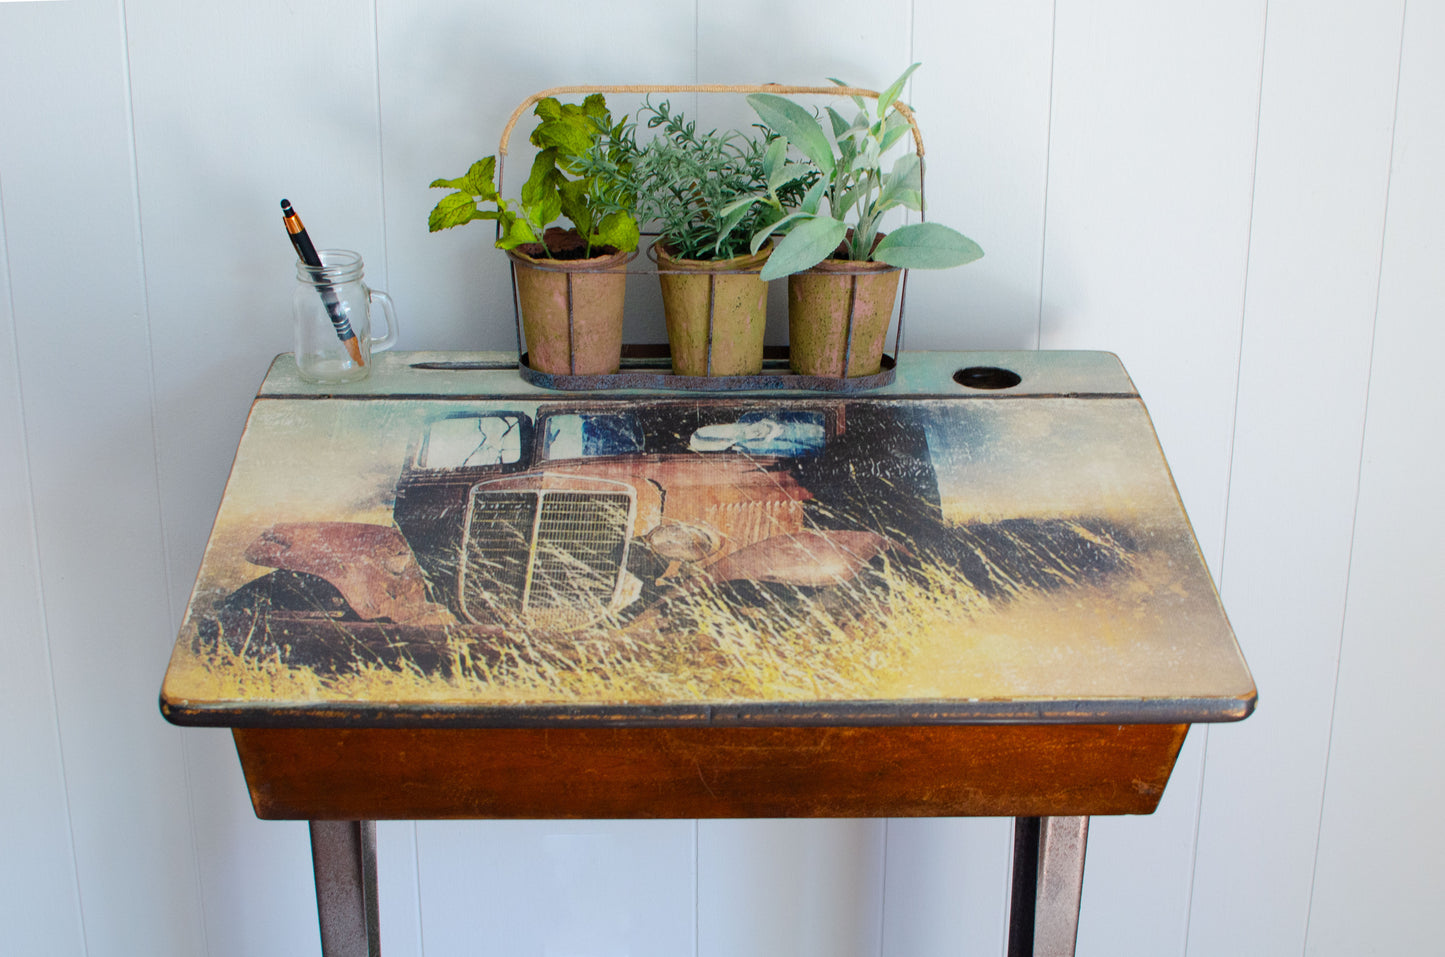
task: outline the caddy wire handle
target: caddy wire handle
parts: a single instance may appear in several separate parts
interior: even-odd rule
[[[549,97],[593,94],[714,93],[748,94],[757,93],[859,97],[879,99],[880,92],[865,88],[848,86],[814,86],[771,84],[624,84],[620,85],[588,84],[551,87],[531,94],[514,109],[502,131],[497,154],[496,183],[498,191],[502,191],[506,156],[512,131],[526,111],[540,101]],[[920,128],[910,107],[896,98],[893,105],[908,122],[916,153],[919,159],[920,222],[926,221],[924,146]],[[900,354],[909,270],[905,269],[900,283],[898,316],[894,348],[895,357]],[[510,269],[512,279],[519,357],[523,352],[521,325],[515,269]],[[850,301],[848,357],[852,350],[852,305]],[[496,228],[500,238],[500,222]],[[569,329],[570,325],[570,297],[569,293]]]

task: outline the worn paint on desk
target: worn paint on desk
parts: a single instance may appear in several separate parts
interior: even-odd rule
[[[247,425],[162,694],[171,717],[193,723],[427,722],[477,723],[924,720],[1226,720],[1247,715],[1255,693],[1185,518],[1144,408],[1120,370],[1092,377],[1059,363],[1007,394],[977,394],[919,377],[903,363],[898,386],[874,396],[534,396],[507,373],[471,373],[478,397],[413,385],[409,366],[354,397],[324,397],[267,383]],[[1049,374],[1076,387],[1069,393],[1035,387]]]

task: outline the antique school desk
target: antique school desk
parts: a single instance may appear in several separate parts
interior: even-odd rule
[[[904,353],[892,383],[867,393],[556,391],[528,384],[505,354],[384,353],[366,382],[321,388],[301,382],[289,355],[276,360],[251,410],[160,698],[165,716],[177,724],[231,727],[257,815],[268,818],[312,821],[323,949],[328,957],[377,952],[374,819],[404,818],[652,818],[1014,815],[1017,819],[1010,954],[1073,954],[1088,815],[1152,813],[1191,723],[1243,719],[1257,693],[1207,573],[1142,402],[1116,358],[1106,353]]]

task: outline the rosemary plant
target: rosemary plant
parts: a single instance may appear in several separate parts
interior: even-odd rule
[[[769,158],[780,159],[785,148],[783,141],[760,125],[758,137],[736,130],[699,132],[696,123],[673,111],[668,100],[655,106],[647,100],[637,114],[656,135],[644,145],[638,146],[635,123],[614,130],[610,142],[595,144],[583,167],[595,183],[612,185],[594,195],[594,202],[601,211],[631,209],[639,223],[651,223],[675,258],[712,261],[747,254],[752,237],[786,214],[786,208],[798,204],[818,173],[801,164],[788,164],[788,180],[777,179],[769,198]]]

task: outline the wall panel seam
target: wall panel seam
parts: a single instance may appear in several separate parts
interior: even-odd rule
[[[1190,733],[1203,733],[1200,751],[1198,782],[1194,800],[1193,824],[1190,847],[1191,858],[1184,916],[1181,955],[1188,957],[1193,905],[1198,867],[1198,850],[1202,819],[1202,812],[1208,768],[1209,725],[1195,725],[1190,729]]]
[[[1048,98],[1045,108],[1047,120],[1044,148],[1043,195],[1040,223],[1039,245],[1040,249],[1038,283],[1036,300],[1037,310],[1034,350],[1041,348],[1044,316],[1044,293],[1047,271],[1047,239],[1053,119],[1055,73],[1057,49],[1057,0],[1051,4],[1049,45],[1050,55]]]
[[[129,173],[132,190],[132,217],[141,283],[141,308],[146,347],[147,412],[150,421],[152,478],[155,494],[157,527],[159,532],[162,571],[168,616],[174,615],[175,591],[161,477],[160,442],[154,343],[150,298],[151,281],[146,253],[135,117],[135,97],[129,37],[129,20],[126,0],[118,0],[117,9],[121,42],[121,62],[125,92],[124,106],[130,165]],[[191,755],[185,736],[180,736],[178,741],[183,779],[186,794],[187,826],[190,842],[191,875],[197,896],[202,945],[206,954],[210,954],[210,935],[207,920],[206,899],[202,883],[195,795],[192,779]],[[179,631],[179,622],[172,618],[169,625],[172,632]]]
[[[916,31],[917,27],[916,0],[909,0],[908,7],[908,52],[907,61],[910,65],[916,62]],[[912,88],[912,79],[909,83],[910,97]]]
[[[381,288],[390,288],[390,266],[385,165],[386,152],[385,145],[385,124],[383,120],[383,111],[379,4],[378,0],[372,0],[373,62],[375,81],[378,163],[378,188],[381,219],[382,265]]]
[[[160,535],[162,570],[168,611],[174,610],[174,584],[171,569],[169,542],[160,477],[162,467],[159,454],[160,432],[158,425],[154,338],[151,321],[150,296],[151,285],[145,248],[142,202],[138,171],[139,164],[136,137],[133,84],[125,0],[118,3],[122,44],[122,65],[125,89],[125,115],[129,152],[133,221],[141,281],[141,316],[146,340],[148,408],[152,439],[151,456],[156,505],[156,520]],[[179,631],[179,620],[171,619],[170,626],[173,631]]]
[[[1234,470],[1234,454],[1239,425],[1239,414],[1245,342],[1245,329],[1248,313],[1252,245],[1254,236],[1254,219],[1259,166],[1259,148],[1264,86],[1264,74],[1268,48],[1269,2],[1265,0],[1263,16],[1257,85],[1256,116],[1249,204],[1249,227],[1245,240],[1245,270],[1241,293],[1238,343],[1236,355],[1235,392],[1232,407],[1227,469],[1229,479],[1226,483],[1223,531],[1220,545],[1218,587],[1222,593],[1225,585],[1226,561],[1229,532],[1229,509]]]
[[[1379,312],[1391,205],[1391,195],[1398,130],[1400,91],[1408,13],[1408,0],[1402,0],[1400,11],[1399,45],[1397,49],[1395,85],[1390,128],[1390,148],[1387,161],[1384,197],[1384,210],[1379,238],[1379,255],[1375,276],[1375,300],[1371,323],[1370,353],[1367,357],[1364,390],[1364,407],[1362,416],[1344,586],[1344,600],[1341,610],[1335,655],[1335,670],[1327,732],[1320,805],[1316,822],[1315,846],[1311,865],[1302,954],[1308,953],[1324,815],[1324,803],[1328,793],[1335,721],[1345,645],[1345,629],[1347,621],[1360,496],[1364,466],[1366,437],[1369,431],[1370,400],[1374,369],[1373,362],[1378,331]]]
[[[701,957],[700,928],[700,824],[695,818],[692,822],[692,835],[693,839],[692,856],[693,888],[693,957]]]
[[[889,838],[891,819],[885,818],[882,823],[882,843],[880,856],[881,872],[878,900],[878,923],[877,946],[876,952],[879,957],[883,957],[885,950],[887,910],[887,899],[889,856]]]
[[[420,843],[417,821],[410,821],[414,872],[414,898],[417,914],[417,949],[418,957],[425,957],[425,925],[423,917],[423,898],[420,885],[421,881],[421,866]]]
[[[1239,328],[1235,370],[1235,390],[1231,413],[1231,424],[1227,456],[1223,530],[1220,544],[1217,587],[1222,596],[1224,592],[1228,550],[1230,506],[1235,464],[1234,457],[1239,427],[1240,396],[1242,388],[1245,341],[1252,259],[1251,255],[1259,168],[1259,150],[1265,71],[1268,52],[1269,24],[1269,0],[1265,0],[1261,24],[1257,79],[1256,112],[1249,203],[1249,226],[1245,240],[1244,257],[1245,267],[1239,311]],[[1184,919],[1182,955],[1188,957],[1195,891],[1198,874],[1199,848],[1205,787],[1208,773],[1208,752],[1210,737],[1206,725],[1201,751],[1199,783],[1195,800],[1188,891]]]
[[[52,737],[59,767],[61,808],[66,822],[66,854],[70,864],[71,883],[77,911],[76,915],[84,954],[90,953],[72,814],[69,799],[70,788],[65,753],[64,738],[60,722],[55,674],[49,642],[50,630],[45,595],[44,578],[28,441],[28,429],[20,345],[15,316],[14,283],[9,264],[3,177],[0,173],[0,270],[4,275],[7,304],[12,321],[9,330],[16,371],[14,391],[21,445],[21,469],[24,501],[29,518],[31,563],[35,571],[35,597],[40,627],[40,641],[50,700]]]

